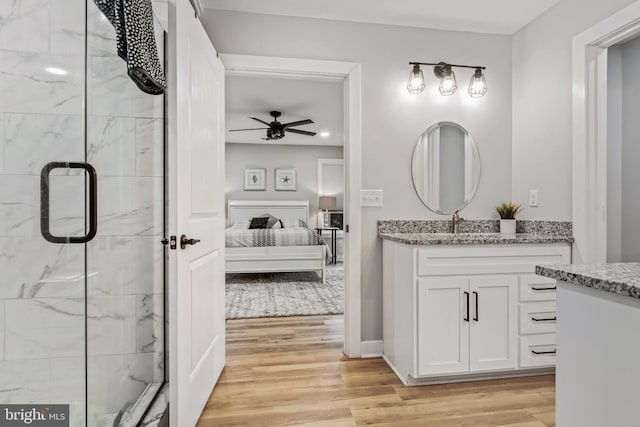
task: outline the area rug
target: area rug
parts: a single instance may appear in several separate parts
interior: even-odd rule
[[[265,317],[276,317],[310,315],[343,314],[344,285],[342,268],[334,268],[325,270],[325,283],[321,282],[318,274],[314,272],[281,273],[237,274],[226,274],[226,318],[231,319]]]

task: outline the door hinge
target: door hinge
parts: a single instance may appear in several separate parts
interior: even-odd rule
[[[348,233],[349,231],[349,225],[347,225],[349,224],[345,225],[345,232]]]

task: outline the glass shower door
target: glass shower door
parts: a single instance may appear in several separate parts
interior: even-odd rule
[[[0,2],[0,273],[0,405],[70,404],[70,425],[81,426],[85,424],[85,244],[76,242],[88,232],[86,207],[87,173],[81,167],[85,166],[84,121],[85,54],[85,0],[16,0]],[[66,163],[51,165],[52,162],[75,162],[73,169]],[[43,231],[49,234],[49,241],[44,238]]]
[[[0,2],[0,273],[0,405],[69,404],[70,426],[136,426],[164,380],[164,228],[164,97],[143,94],[128,77],[125,62],[116,55],[115,32],[91,0],[17,0]],[[159,50],[163,52],[163,31],[156,21]]]
[[[87,411],[89,426],[136,425],[164,381],[164,264],[165,248],[161,242],[164,232],[164,96],[143,93],[128,76],[126,64],[116,53],[116,33],[92,0],[87,0],[87,161],[95,166],[98,176],[98,232],[96,238],[87,244]],[[163,49],[163,29],[156,19],[156,39],[161,56]]]

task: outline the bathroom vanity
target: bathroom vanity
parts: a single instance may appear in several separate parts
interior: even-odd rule
[[[598,427],[603,426],[639,426],[637,406],[637,399],[640,392],[640,363],[640,339],[637,331],[640,320],[640,263],[619,264],[542,266],[537,268],[538,273],[549,279],[557,280],[559,321],[557,342],[558,350],[556,381],[556,422],[558,426]]]
[[[383,243],[383,326],[384,358],[405,385],[415,385],[540,374],[553,372],[556,354],[556,280],[535,275],[535,266],[571,262],[571,224],[563,222],[519,221],[517,235],[504,235],[497,233],[498,221],[463,221],[460,234],[448,233],[452,221],[379,221],[378,230]]]

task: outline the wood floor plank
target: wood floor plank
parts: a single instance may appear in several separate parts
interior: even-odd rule
[[[440,427],[547,427],[555,425],[555,380],[553,376],[532,377],[405,388],[382,359],[348,359],[342,354],[343,324],[341,316],[306,316],[302,317],[231,320],[227,322],[227,365],[198,423],[198,427],[275,426],[349,427],[365,425],[381,427],[429,426]]]

